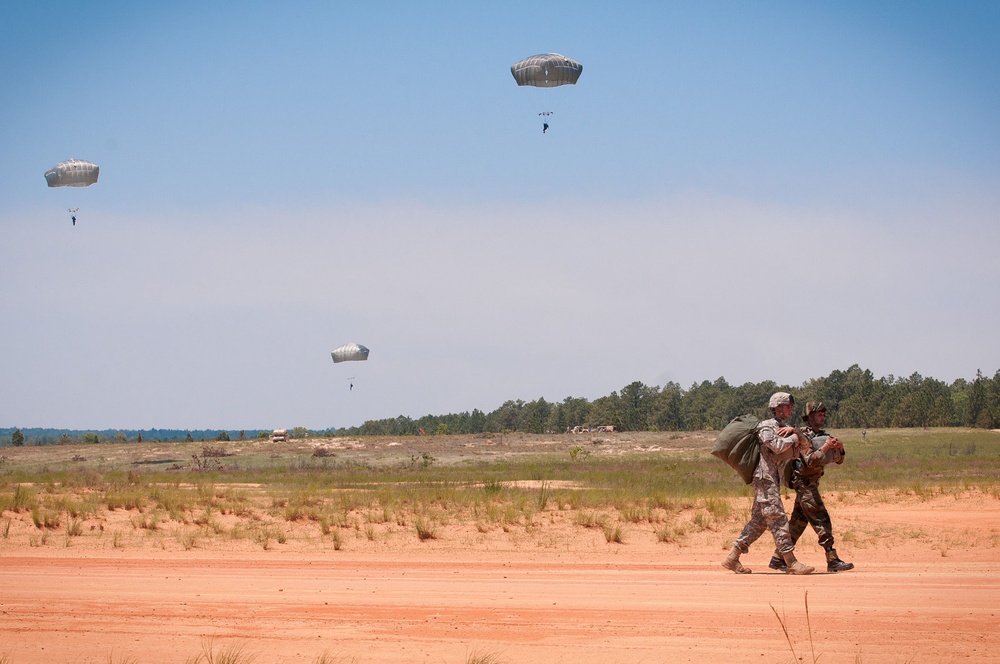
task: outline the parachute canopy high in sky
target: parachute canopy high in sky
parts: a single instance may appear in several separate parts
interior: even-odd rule
[[[367,361],[370,350],[366,347],[355,343],[348,343],[332,351],[331,353],[334,363],[349,361]]]
[[[85,187],[97,183],[99,175],[99,166],[89,161],[71,159],[62,162],[45,172],[45,178],[49,187]]]
[[[519,86],[550,87],[555,87],[568,84],[576,84],[583,70],[583,65],[558,53],[549,53],[532,56],[524,59],[511,66],[511,72]]]

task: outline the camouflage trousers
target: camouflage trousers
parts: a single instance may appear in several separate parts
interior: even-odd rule
[[[780,553],[793,552],[794,544],[790,534],[789,524],[780,495],[779,485],[768,479],[753,478],[752,484],[754,491],[754,499],[750,519],[733,545],[743,553],[748,553],[749,547],[769,528],[775,540],[776,551]]]
[[[834,540],[831,521],[829,514],[820,495],[818,481],[812,481],[799,478],[792,483],[796,491],[796,497],[793,511],[790,520],[789,529],[792,542],[796,543],[809,524],[817,534],[819,543],[824,549],[829,550],[834,548]]]

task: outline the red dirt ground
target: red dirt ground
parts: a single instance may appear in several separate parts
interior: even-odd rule
[[[567,519],[546,522],[543,536],[515,539],[450,525],[434,540],[421,542],[414,536],[375,548],[362,539],[346,541],[342,548],[275,545],[272,549],[142,546],[115,548],[56,542],[30,546],[15,538],[0,540],[0,662],[7,664],[97,663],[131,664],[192,662],[207,647],[217,654],[228,648],[241,648],[247,662],[312,664],[325,654],[327,663],[462,663],[471,661],[595,663],[676,662],[770,663],[795,661],[775,611],[783,618],[798,661],[886,663],[1000,662],[1000,499],[980,494],[891,502],[875,496],[827,496],[843,557],[858,565],[852,572],[794,577],[766,569],[773,541],[767,533],[743,560],[755,573],[741,576],[723,570],[719,564],[741,523],[692,537],[678,545],[658,543],[648,527],[627,528],[625,544],[607,544],[599,530],[576,527]],[[799,558],[823,571],[822,553],[810,532],[798,548]]]

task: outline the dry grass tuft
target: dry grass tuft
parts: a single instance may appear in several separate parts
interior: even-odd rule
[[[435,529],[421,518],[418,518],[415,522],[415,527],[417,534],[419,540],[423,541],[437,539],[437,534]]]
[[[241,644],[234,644],[221,648],[217,651],[212,640],[208,640],[202,643],[202,652],[193,658],[189,658],[185,664],[251,664],[256,660],[256,656],[246,652],[246,647]]]
[[[623,528],[620,523],[613,526],[607,525],[602,528],[603,535],[607,543],[613,543],[624,544],[624,537]]]
[[[356,662],[356,658],[331,654],[331,653],[325,651],[320,655],[314,659],[312,664],[352,664]]]

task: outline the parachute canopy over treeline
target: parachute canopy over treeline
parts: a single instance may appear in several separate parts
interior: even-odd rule
[[[354,343],[348,343],[332,351],[331,355],[334,363],[349,361],[367,361],[370,350],[365,346]]]
[[[91,162],[77,159],[72,159],[61,162],[45,172],[45,178],[49,187],[85,187],[97,183],[99,175],[99,166]]]
[[[558,53],[548,53],[532,56],[524,59],[511,66],[511,72],[519,86],[554,87],[570,84],[576,84],[583,70],[582,64]]]

